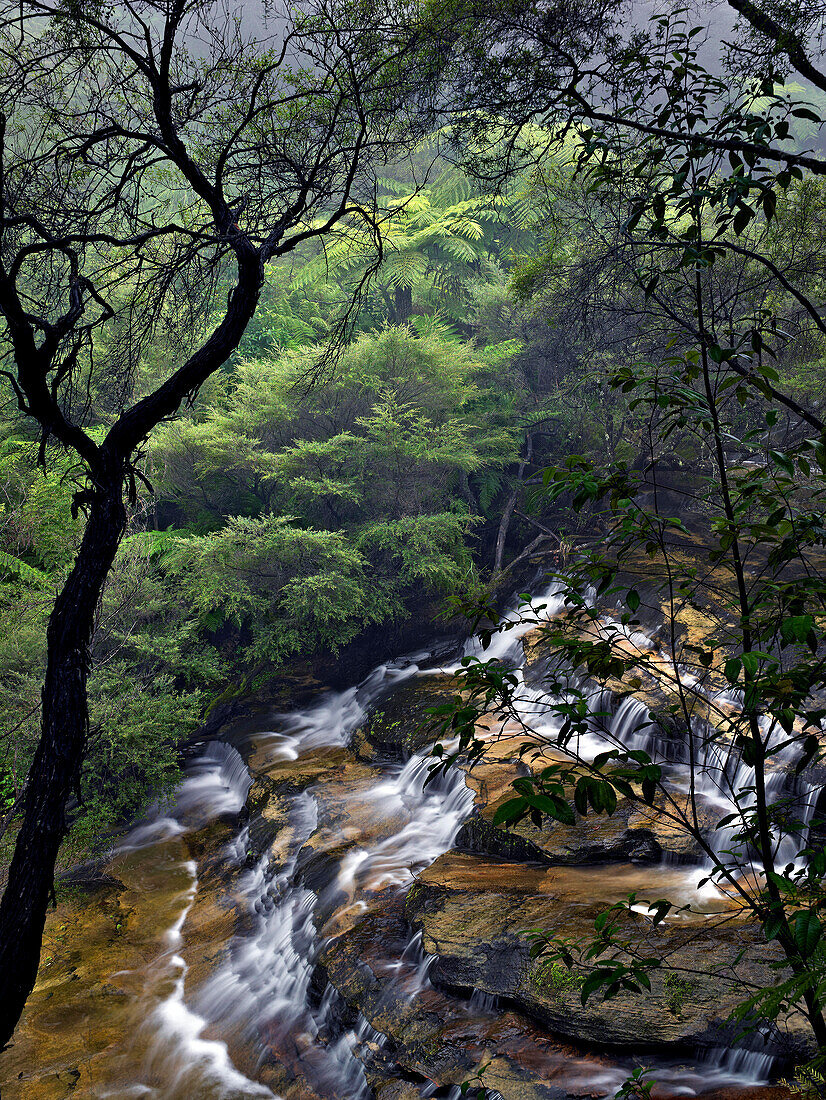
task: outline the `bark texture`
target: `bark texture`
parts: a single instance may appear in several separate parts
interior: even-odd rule
[[[92,499],[87,526],[77,558],[50,616],[47,637],[47,665],[42,697],[42,734],[28,779],[22,822],[0,908],[0,967],[3,995],[0,999],[0,1042],[8,1043],[37,976],[46,911],[53,892],[54,869],[59,847],[67,832],[66,806],[73,791],[78,789],[88,730],[87,685],[91,643],[98,600],[126,525],[126,514],[119,475],[113,483],[97,490]]]

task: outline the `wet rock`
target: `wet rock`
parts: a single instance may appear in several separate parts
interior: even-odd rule
[[[388,697],[353,736],[352,747],[361,759],[373,761],[385,760],[406,761],[414,753],[433,744],[436,739],[432,717],[428,712],[429,708],[455,701],[458,688],[456,679],[448,675],[434,674],[407,681]]]
[[[374,1080],[370,1081],[377,1100],[421,1100],[421,1089],[420,1085],[405,1081],[390,1081],[382,1082]]]
[[[490,747],[484,758],[468,773],[467,782],[476,792],[476,811],[460,830],[455,843],[457,850],[521,861],[570,866],[623,862],[656,864],[666,856],[679,863],[699,863],[703,857],[701,849],[685,830],[663,813],[660,802],[651,807],[621,798],[613,815],[576,816],[576,823],[570,826],[545,818],[539,827],[527,819],[505,829],[492,824],[498,806],[513,797],[512,782],[529,771],[523,760],[515,760],[508,754],[514,750],[512,743]],[[714,819],[710,813],[707,822],[709,830],[713,829]],[[546,764],[552,757],[547,753],[542,759]]]
[[[554,1034],[604,1047],[719,1046],[732,1036],[725,1017],[743,999],[743,982],[763,987],[777,980],[771,965],[779,958],[775,945],[766,945],[736,913],[731,902],[721,897],[712,907],[724,922],[711,915],[668,921],[654,929],[642,915],[630,914],[619,937],[633,943],[643,955],[669,959],[669,967],[652,972],[652,994],[639,996],[623,993],[607,1002],[592,998],[585,1007],[581,1002],[582,975],[529,958],[528,928],[556,935],[593,939],[596,914],[638,887],[647,896],[674,896],[682,881],[675,871],[652,880],[649,872],[620,867],[609,877],[598,870],[532,868],[451,852],[421,874],[408,896],[407,915],[422,930],[425,949],[438,957],[431,970],[433,979],[449,987],[474,988],[509,999],[548,1027]],[[801,1019],[786,1023],[792,1042],[800,1046],[806,1034]],[[676,999],[668,973],[690,972]]]
[[[573,866],[614,862],[659,863],[663,854],[663,849],[650,828],[630,828],[627,823],[635,808],[629,807],[629,815],[624,818],[616,815],[607,821],[586,818],[569,827],[551,823],[538,827],[528,822],[522,822],[508,830],[497,828],[482,814],[476,815],[461,828],[454,846],[460,851],[525,862]]]
[[[487,1064],[482,1080],[506,1100],[565,1100],[593,1096],[593,1082],[606,1076],[618,1084],[623,1076],[598,1056],[584,1055],[575,1048],[555,1040],[512,1011],[476,1008],[464,997],[451,996],[432,986],[421,971],[422,957],[417,962],[409,950],[410,934],[398,896],[388,895],[383,906],[325,946],[323,959],[328,978],[342,996],[384,1037],[375,1068],[393,1065],[426,1081],[445,1087],[435,1095],[447,1096],[448,1086],[475,1078],[480,1067]],[[395,957],[399,962],[388,967],[388,957]],[[376,1095],[385,1100],[385,1092]]]

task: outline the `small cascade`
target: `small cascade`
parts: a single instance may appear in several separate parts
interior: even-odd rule
[[[629,695],[622,700],[610,723],[610,738],[625,748],[645,751],[654,758],[660,754],[661,738],[657,725],[651,720],[648,706],[636,697]]]
[[[352,851],[342,865],[347,864],[346,878],[339,884],[349,886],[356,881],[374,891],[390,885],[403,886],[409,883],[417,871],[427,866],[450,847],[463,821],[471,812],[474,796],[465,783],[464,774],[457,769],[439,775],[428,785],[433,759],[424,749],[413,755],[407,763],[390,771],[388,777],[362,796],[384,816],[391,817],[397,812],[406,812],[410,819],[399,831],[372,846]]]
[[[471,1089],[463,1092],[462,1087],[458,1085],[443,1093],[445,1100],[504,1100],[501,1093],[496,1090],[489,1088]],[[423,1098],[427,1096],[436,1097],[439,1095],[438,1091],[434,1092],[428,1092],[426,1091],[422,1093]]]
[[[561,612],[565,605],[565,586],[559,582],[553,582],[539,595],[505,612],[500,620],[500,629],[490,637],[487,648],[483,647],[482,640],[475,635],[468,639],[463,649],[462,658],[474,658],[485,662],[495,660],[503,664],[521,666],[524,662],[524,654],[521,641],[524,636],[543,622],[548,621]],[[451,674],[461,667],[461,662],[443,668],[439,670]]]
[[[275,718],[270,729],[252,738],[256,756],[265,766],[313,754],[314,768],[327,747],[336,766],[346,757],[347,765],[299,793],[284,780],[276,790],[277,844],[251,863],[249,826],[240,817],[251,786],[251,776],[236,748],[219,741],[201,743],[174,798],[159,804],[125,836],[115,855],[126,865],[153,858],[164,871],[169,904],[158,921],[159,950],[133,982],[145,1011],[134,1038],[126,1086],[100,1095],[146,1097],[152,1100],[296,1100],[311,1093],[327,1100],[370,1100],[365,1062],[375,1071],[394,1065],[396,1032],[388,1026],[389,1039],[374,1027],[398,1012],[430,1010],[451,995],[430,980],[436,958],[424,951],[422,931],[405,933],[400,896],[417,874],[452,847],[459,829],[473,811],[474,797],[458,767],[432,777],[433,758],[421,750],[402,763],[369,765],[340,751],[382,698],[413,676],[456,669],[423,669],[434,655],[425,654],[379,666],[355,688],[324,693],[312,705]],[[465,657],[500,661],[512,667],[518,686],[514,708],[528,726],[552,739],[559,728],[553,700],[533,678],[526,684],[523,639],[539,620],[552,618],[565,606],[561,585],[553,584],[531,602],[504,615],[511,628],[494,635],[486,651],[476,638],[465,645]],[[643,702],[630,696],[614,707],[611,694],[592,687],[586,694],[593,717],[576,747],[585,759],[610,746],[645,750],[683,776],[685,762],[673,760]],[[714,1086],[762,1084],[771,1072],[772,1056],[739,1049],[703,1052],[692,1067],[657,1065],[656,1080],[671,1087],[670,1095],[698,1095]],[[728,741],[707,737],[699,726],[695,741],[708,747],[693,762],[708,784],[708,798],[726,806],[749,775]],[[353,942],[365,949],[365,962],[382,986],[359,1015],[323,976],[349,957]],[[630,1071],[625,1061],[577,1056],[565,1063],[565,1085],[607,1097],[614,1094]],[[469,1034],[498,1028],[503,1006],[495,995],[476,989],[450,1003]],[[778,770],[771,782],[771,799],[799,807],[807,824],[813,814],[818,791]],[[233,822],[234,837],[210,856],[202,871],[185,856],[203,842],[189,835],[219,818]],[[227,896],[237,914],[230,933],[209,947],[207,966],[197,932],[222,913]],[[375,926],[358,924],[364,914],[380,928],[391,927],[392,954],[357,937]],[[461,1100],[460,1085],[424,1084],[420,1096]],[[483,1083],[466,1095],[501,1100],[501,1094]],[[626,631],[633,646],[652,646],[647,634]],[[736,701],[727,697],[717,701],[729,709]]]
[[[712,1048],[700,1054],[697,1059],[698,1063],[709,1068],[712,1072],[715,1083],[738,1084],[765,1085],[770,1081],[772,1067],[777,1060],[772,1054],[735,1047],[733,1048]]]
[[[742,849],[743,842],[738,838],[743,817],[749,813],[756,801],[754,769],[744,761],[730,737],[722,735],[699,718],[692,721],[695,790],[702,798],[715,807],[721,815],[738,814],[735,819],[709,836],[708,841],[715,853],[722,855],[732,851],[744,860],[749,857]],[[766,778],[766,795],[768,805],[782,812],[789,824],[774,845],[774,860],[778,867],[795,864],[805,844],[817,800],[818,788],[793,774],[795,751],[785,747],[774,756],[775,768]],[[786,735],[776,726],[770,727],[762,720],[770,751],[774,740]]]
[[[303,754],[318,748],[346,745],[354,730],[361,725],[377,702],[420,671],[417,662],[402,660],[380,665],[357,686],[338,692],[327,692],[315,703],[309,707],[280,717],[278,730],[255,734],[256,746],[265,753],[269,761],[294,760]]]
[[[252,781],[243,759],[235,748],[221,741],[212,741],[204,744],[201,753],[187,765],[185,777],[172,799],[154,805],[142,821],[128,832],[116,849],[121,854],[147,847],[201,828],[210,821],[226,816],[235,816],[244,808]]]
[[[141,1095],[163,1096],[167,1100],[183,1100],[193,1094],[191,1084],[202,1088],[200,1095],[226,1098],[245,1097],[274,1098],[271,1090],[247,1078],[233,1067],[225,1042],[201,1038],[207,1022],[185,1003],[184,992],[188,967],[183,957],[178,953],[183,943],[182,929],[193,904],[197,889],[197,864],[189,860],[183,868],[193,881],[181,899],[182,905],[179,917],[166,934],[165,949],[149,968],[149,984],[161,987],[171,985],[171,990],[141,1026],[137,1038],[147,1040],[141,1076],[150,1081],[163,1080],[163,1092],[141,1085]]]
[[[721,856],[743,845],[738,839],[742,817],[755,804],[754,771],[743,760],[729,732],[717,729],[701,716],[691,719],[691,733],[684,741],[665,736],[659,725],[651,720],[647,704],[633,695],[625,696],[614,710],[610,693],[599,686],[586,684],[579,686],[587,704],[587,732],[579,735],[568,746],[585,761],[612,747],[644,751],[660,764],[667,765],[677,785],[689,783],[700,798],[722,817],[737,814],[727,826],[713,831],[707,839],[713,850]],[[776,842],[774,857],[779,868],[796,862],[805,843],[817,800],[817,789],[799,779],[790,779],[798,749],[787,745],[773,755],[775,770],[767,779],[768,804],[781,811],[792,824]],[[525,683],[525,657],[504,633],[495,636],[486,654],[495,659],[504,652],[518,680],[511,707],[525,727],[552,744],[562,725],[553,708],[560,702],[535,681]],[[734,722],[743,702],[742,692],[734,688],[708,692],[690,669],[677,666],[683,688],[702,697],[720,719]],[[640,652],[653,650],[656,636],[612,619],[609,626]],[[778,724],[768,717],[760,720],[769,751],[787,737]],[[558,612],[565,605],[561,585],[552,585],[537,602],[546,601],[550,609],[543,616]],[[521,623],[513,630],[517,643],[537,622]],[[740,858],[749,862],[749,852],[740,852]],[[515,621],[516,611],[504,621]]]
[[[158,1009],[164,1038],[153,1054],[150,1073],[163,1061],[179,1092],[207,1096],[209,1087],[237,1088],[225,1044],[205,1044],[200,1035],[206,1026],[253,1048],[273,1052],[324,1096],[360,1100],[369,1091],[357,1050],[362,1042],[380,1046],[384,1038],[363,1019],[354,1030],[342,1030],[337,1018],[341,1007],[331,986],[319,997],[313,989],[313,974],[323,942],[318,929],[319,915],[335,904],[338,917],[347,912],[341,893],[360,912],[365,894],[406,886],[417,872],[447,850],[473,805],[473,795],[458,769],[429,782],[432,759],[427,752],[417,752],[403,765],[386,766],[379,782],[353,796],[369,804],[372,818],[394,823],[388,832],[368,845],[347,850],[329,869],[330,884],[321,893],[303,884],[299,857],[302,846],[318,827],[318,806],[311,789],[293,797],[290,808],[291,854],[274,872],[268,853],[240,876],[236,889],[242,916],[238,928],[217,966],[186,1007],[183,996],[186,967],[180,955],[175,955],[176,976],[173,991]],[[328,693],[313,706],[282,718],[277,732],[265,733],[260,740],[270,760],[293,759],[315,748],[344,745],[381,696],[418,671],[416,663],[382,665],[355,689]],[[207,820],[207,799],[214,799],[220,813],[239,812],[249,788],[249,776],[236,750],[214,742],[191,766],[162,830],[174,836]],[[432,958],[423,951],[419,932],[403,950],[388,988],[412,999],[428,986]],[[226,849],[226,860],[237,867],[244,863],[249,831],[244,827]],[[142,844],[156,843],[162,833],[155,820],[137,840]],[[273,1096],[264,1086],[243,1095]],[[138,846],[133,833],[123,850]],[[181,917],[177,935],[189,909]]]
[[[485,1015],[497,1015],[500,1011],[500,998],[493,994],[488,993],[475,988],[468,1001],[469,1007],[472,1011]]]
[[[411,1000],[431,985],[429,973],[437,956],[425,952],[422,943],[422,932],[418,931],[409,941],[399,959],[398,968],[405,995]],[[406,967],[411,973],[404,981],[403,972]]]

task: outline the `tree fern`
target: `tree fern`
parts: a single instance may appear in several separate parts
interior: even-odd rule
[[[11,577],[23,582],[40,586],[45,585],[49,579],[48,574],[7,553],[0,551],[0,581]]]
[[[170,556],[181,540],[192,537],[192,532],[180,529],[170,529],[162,531],[141,531],[133,533],[122,540],[120,548],[121,553],[132,550],[144,555],[150,560],[162,564],[169,560]]]

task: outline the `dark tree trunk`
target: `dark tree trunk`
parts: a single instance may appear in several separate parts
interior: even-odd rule
[[[4,996],[0,1000],[0,1045],[8,1043],[37,977],[46,912],[53,889],[54,869],[58,851],[67,830],[65,808],[70,795],[79,785],[88,729],[87,686],[90,647],[98,601],[127,522],[119,472],[95,490],[80,550],[50,617],[47,634],[47,665],[42,697],[42,732],[27,782],[22,822],[0,908],[0,971]]]
[[[412,287],[399,287],[395,290],[394,297],[394,305],[397,324],[404,324],[409,320],[412,315]]]

